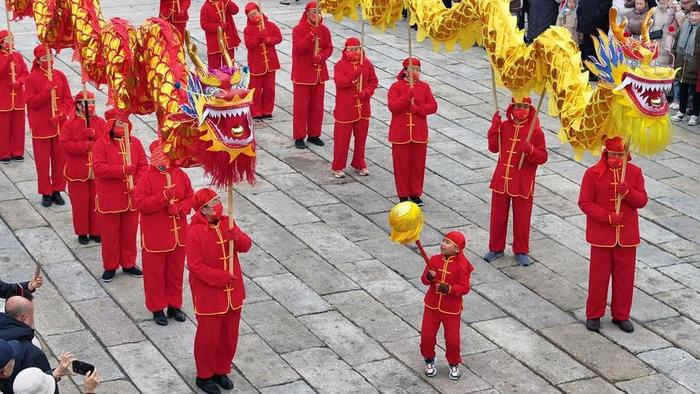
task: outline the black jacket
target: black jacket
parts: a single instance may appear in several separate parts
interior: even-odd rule
[[[609,28],[609,12],[612,5],[612,0],[579,0],[577,11],[577,17],[578,21],[577,28],[579,32],[585,35],[597,34],[597,29],[601,29],[606,35]]]
[[[0,380],[0,391],[5,394],[13,394],[12,385],[17,375],[21,370],[32,367],[36,367],[50,375],[52,372],[49,362],[45,354],[31,342],[34,337],[34,329],[4,313],[0,313],[0,338],[10,342],[16,354],[15,361],[15,367],[11,377],[4,380]],[[58,393],[58,388],[56,388],[56,393]]]
[[[1,280],[0,281],[0,298],[6,299],[17,295],[25,297],[29,300],[33,300],[32,292],[28,288],[29,282],[13,283],[7,283]]]
[[[528,7],[528,15],[527,19],[528,23],[527,32],[527,37],[530,42],[537,38],[541,34],[551,26],[556,24],[556,20],[558,15],[558,9],[559,5],[553,0],[530,0]]]

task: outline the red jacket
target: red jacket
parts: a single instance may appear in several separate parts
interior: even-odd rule
[[[212,54],[221,53],[218,38],[218,28],[222,27],[227,45],[229,49],[236,48],[240,43],[240,41],[233,17],[239,12],[238,6],[231,0],[205,0],[202,6],[200,14],[200,21],[201,27],[205,32],[208,54]]]
[[[585,172],[582,182],[578,205],[587,216],[586,239],[591,245],[601,247],[612,247],[616,246],[631,247],[637,246],[640,242],[637,210],[646,206],[648,199],[644,184],[643,174],[640,168],[628,162],[626,167],[625,182],[628,186],[629,190],[622,200],[620,212],[623,216],[623,223],[617,227],[610,223],[610,214],[615,211],[615,198],[617,194],[617,185],[621,176],[621,169],[613,170],[607,166],[607,154],[604,152],[599,162]]]
[[[378,81],[374,67],[367,57],[363,61],[362,65],[358,63],[353,64],[344,56],[334,65],[334,80],[336,88],[336,102],[334,112],[334,117],[336,122],[345,123],[355,122],[361,119],[369,119],[371,115],[370,99],[378,85]],[[362,77],[362,89],[366,97],[363,99],[358,98],[360,74],[355,74],[358,69]]]
[[[195,312],[199,315],[214,315],[223,314],[232,309],[237,309],[241,307],[245,296],[244,284],[238,254],[247,252],[252,245],[251,238],[238,227],[228,230],[228,217],[224,215],[216,225],[210,224],[201,213],[197,212],[193,215],[187,237],[186,247],[187,263],[189,270],[189,280]],[[233,274],[232,279],[228,271],[228,240],[234,241]]]
[[[293,28],[292,35],[292,69],[291,78],[294,83],[299,84],[313,85],[322,83],[328,80],[329,76],[326,61],[332,54],[333,50],[333,46],[329,29],[322,22],[316,29],[309,23],[305,12],[299,23]],[[320,64],[314,65],[313,62],[315,55],[320,56],[321,60]],[[315,38],[313,37],[318,37],[318,51],[316,51]],[[313,33],[315,29],[317,33]]]
[[[128,189],[127,177],[124,171],[126,160],[124,138],[112,139],[106,131],[103,136],[97,140],[92,150],[96,189],[96,211],[102,213],[120,213],[128,210],[135,211],[135,207],[133,203],[131,193]],[[138,169],[133,175],[134,185],[140,176],[144,173],[148,166],[144,151],[140,141],[135,136],[130,136],[130,144],[131,162]]]
[[[251,75],[256,76],[263,75],[271,71],[280,69],[280,65],[277,52],[275,48],[282,40],[282,35],[277,25],[272,22],[264,15],[264,29],[259,25],[255,25],[248,19],[247,25],[244,30],[244,40],[247,51],[247,59]],[[270,37],[270,42],[266,44],[263,39]]]
[[[422,284],[430,286],[424,298],[424,306],[430,309],[434,309],[447,314],[460,314],[463,308],[463,304],[462,297],[470,291],[470,276],[474,268],[461,252],[454,256],[448,257],[441,254],[432,256],[427,264],[421,277]],[[437,292],[437,285],[441,282],[446,282],[449,286],[449,292],[444,294]],[[428,270],[432,270],[436,272],[436,276],[431,280],[427,278]]]
[[[136,209],[140,212],[141,245],[143,249],[149,252],[166,252],[173,251],[177,246],[184,247],[187,234],[187,216],[192,208],[193,190],[188,176],[178,167],[168,167],[164,173],[152,166],[141,175],[134,189],[134,200]],[[165,196],[164,192],[168,184],[171,185],[173,204],[179,207],[180,213],[172,216],[167,212],[171,201]]]
[[[57,126],[51,123],[52,116],[51,93],[48,83],[47,73],[36,65],[25,80],[25,95],[27,106],[27,112],[29,124],[33,138],[51,138],[57,136],[62,125],[65,121],[67,115],[72,114],[72,110],[74,102],[67,79],[62,72],[54,69],[52,71],[53,81],[58,84],[55,95],[56,101],[56,116],[60,116],[61,120]]]
[[[413,88],[414,94],[413,102],[417,108],[416,112],[411,113],[411,100],[409,93],[411,89],[407,80],[402,78],[392,84],[388,93],[388,106],[392,116],[389,132],[389,142],[398,144],[411,143],[428,143],[428,131],[427,116],[437,112],[437,103],[428,84],[420,80],[416,81]]]
[[[14,52],[10,55],[6,53],[0,52],[0,112],[5,112],[15,110],[25,110],[25,103],[24,90],[22,87],[23,80],[29,75],[27,67],[22,56],[19,52]],[[13,67],[16,83],[14,88],[12,85],[12,77],[11,75]]]
[[[93,178],[94,175],[92,166],[93,162],[91,152],[96,141],[104,134],[105,122],[100,116],[92,115],[89,120],[91,129],[95,131],[94,137],[88,138],[85,118],[77,116],[67,121],[62,127],[59,139],[62,147],[65,153],[64,177],[69,181],[79,181],[83,182]]]
[[[536,116],[535,109],[531,107],[529,118],[525,122],[519,123],[514,120],[512,113],[513,105],[511,104],[506,111],[507,119],[499,125],[493,123],[487,134],[489,150],[493,153],[500,153],[497,162],[490,185],[491,190],[501,194],[505,193],[514,197],[530,198],[534,193],[535,178],[538,165],[544,164],[548,158],[545,138]],[[522,167],[518,168],[529,130],[531,121],[534,117],[536,122],[530,141],[532,148],[531,152],[526,152]]]
[[[170,21],[174,23],[186,23],[188,20],[188,10],[191,4],[191,0],[160,0],[160,18]]]

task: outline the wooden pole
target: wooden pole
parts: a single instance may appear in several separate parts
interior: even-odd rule
[[[415,242],[421,255],[423,258],[427,266],[429,263],[429,259],[426,252],[425,251],[420,240],[416,240]]]
[[[629,153],[629,149],[627,144],[625,144],[625,154],[623,160],[621,174],[620,178],[619,183],[624,183],[626,175],[626,171]],[[615,210],[618,215],[621,209],[621,204],[623,196],[619,192],[616,196],[615,206]]]
[[[9,40],[8,46],[10,58],[10,69],[11,81],[13,85],[16,81],[16,71],[14,61],[12,54],[14,50],[14,38],[11,29],[11,21],[9,8],[6,1],[6,8],[5,6],[6,15],[7,29],[9,34],[7,39]],[[13,90],[14,92],[14,87]]]
[[[90,128],[90,121],[89,117],[90,117],[88,106],[88,95],[87,86],[85,82],[82,82],[83,98],[83,108],[86,125],[86,127]]]
[[[233,186],[229,184],[228,189],[228,195],[227,208],[229,220],[229,227],[232,227],[233,221],[233,209],[234,211],[233,202],[234,195],[233,190]],[[228,271],[232,276],[234,272],[233,269],[234,261],[233,256],[234,258],[234,241],[230,240],[229,244],[228,257]]]
[[[535,117],[537,117],[544,99],[546,92],[546,85],[542,91],[539,99],[535,114],[531,121],[529,129],[528,134],[525,141],[527,144],[531,139],[532,135],[536,121]],[[523,153],[520,158],[520,161],[517,169],[521,169],[525,158],[525,154]]]
[[[493,64],[491,64],[492,86],[493,101],[494,107],[494,113],[499,112],[498,97],[497,99],[496,81],[495,72]],[[499,130],[498,141],[498,150],[500,156],[501,148],[501,143],[500,132]]]
[[[47,68],[47,75],[49,82],[53,82],[53,69],[52,64],[53,56],[51,52],[51,48],[46,45],[48,57],[49,55],[49,60]],[[56,92],[54,86],[51,89],[51,102],[52,118],[56,116],[57,107],[56,100]],[[59,126],[57,124],[57,131]]]
[[[412,49],[412,45],[411,22],[411,11],[407,8],[407,17],[408,25],[407,23],[408,46],[408,53],[409,57],[408,68],[409,86],[413,89],[414,83],[413,72]],[[411,100],[411,104],[413,104],[413,100]]]
[[[132,163],[131,159],[130,144],[130,136],[129,123],[125,121],[125,127],[124,125],[125,132],[124,139],[125,157],[127,165],[130,166]],[[131,174],[127,176],[127,180],[128,190],[132,191],[134,187],[133,175]]]

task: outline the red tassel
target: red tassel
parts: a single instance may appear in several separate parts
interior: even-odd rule
[[[212,152],[207,150],[211,143],[199,140],[196,140],[193,146],[193,151],[195,158],[195,162],[201,163],[206,174],[212,178],[212,184],[222,188],[239,183],[245,180],[251,185],[255,185],[255,172],[256,158],[241,154],[232,162],[229,162],[230,155],[226,152]]]

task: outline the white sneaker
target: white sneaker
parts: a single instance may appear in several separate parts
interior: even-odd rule
[[[332,171],[334,176],[337,178],[344,178],[345,176],[345,172],[343,170],[340,170],[336,171]]]
[[[453,367],[452,364],[449,368],[449,379],[454,380],[458,380],[460,377],[461,376],[458,365],[454,365]]]
[[[436,371],[434,359],[430,362],[426,362],[425,367],[425,372],[426,376],[430,377],[434,377],[436,375],[437,371]]]
[[[688,123],[689,126],[694,126],[698,124],[698,116],[694,115],[691,115],[689,120]]]
[[[676,112],[679,108],[679,104],[678,102],[674,102],[669,105],[669,109],[676,110]]]
[[[369,172],[367,168],[364,168],[360,169],[356,169],[356,173],[361,176],[368,176],[369,174]]]
[[[671,121],[675,122],[682,121],[686,116],[684,113],[678,112],[671,117]]]

